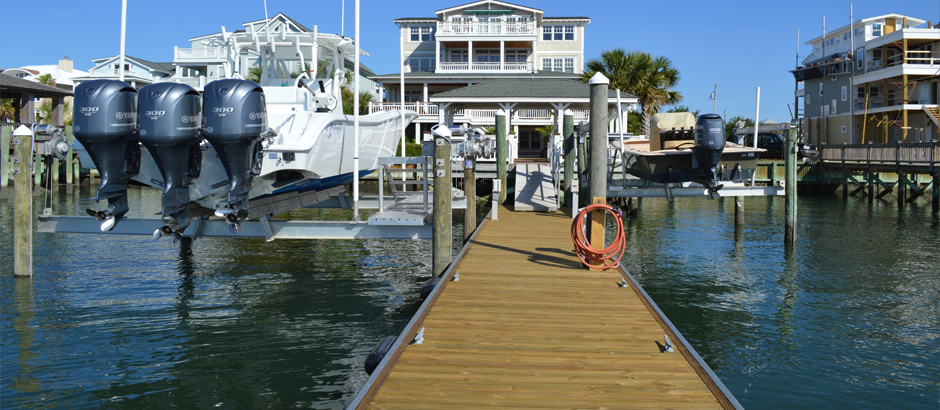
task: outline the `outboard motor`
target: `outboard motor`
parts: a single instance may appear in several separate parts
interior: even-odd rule
[[[128,84],[118,80],[91,80],[82,83],[75,88],[74,95],[73,129],[75,137],[86,149],[101,177],[101,182],[94,200],[108,200],[108,209],[101,211],[86,209],[87,213],[102,222],[101,231],[111,231],[129,210],[127,199],[127,186],[130,176],[138,173],[140,165],[140,146],[136,135],[137,129],[137,90]]]
[[[263,89],[257,84],[251,81],[235,79],[225,79],[211,82],[205,86],[203,128],[205,137],[214,147],[222,162],[230,183],[228,196],[223,205],[216,211],[216,215],[224,217],[229,224],[232,232],[237,233],[250,212],[249,205],[249,194],[253,177],[259,174],[263,157],[261,138],[268,130],[265,100]]]
[[[190,223],[188,205],[190,201],[189,186],[191,180],[198,177],[201,169],[202,153],[200,146],[199,130],[201,105],[199,93],[190,86],[177,83],[163,82],[145,86],[140,91],[140,126],[139,137],[141,142],[151,153],[164,179],[163,205],[161,214],[165,225],[153,233],[155,239],[183,231]]]
[[[724,124],[722,118],[716,114],[704,114],[699,116],[696,122],[694,138],[694,145],[695,155],[698,167],[704,169],[705,181],[706,187],[711,195],[715,195],[722,186],[717,183],[717,168],[725,145]]]

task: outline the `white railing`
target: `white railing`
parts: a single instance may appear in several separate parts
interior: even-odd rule
[[[527,72],[531,71],[532,64],[528,62],[507,62],[503,63],[497,62],[441,62],[438,72]]]
[[[570,111],[574,112],[573,113],[574,119],[579,120],[587,120],[591,111],[588,109],[574,109]]]
[[[192,87],[198,90],[202,90],[206,82],[211,81],[201,77],[192,78],[190,77],[164,77],[153,80],[155,83],[164,82],[172,82],[184,84]]]
[[[436,104],[426,103],[405,103],[405,109],[416,112],[420,115],[438,115],[438,107]],[[391,102],[383,102],[379,103],[375,102],[370,102],[370,113],[390,111],[401,109],[401,103]]]
[[[499,22],[438,22],[436,36],[461,35],[515,35],[519,36],[536,34],[534,22],[508,21],[503,21]]]
[[[547,119],[551,118],[552,114],[551,110],[545,109],[520,109],[516,111],[517,115],[516,119]]]
[[[174,61],[178,62],[188,60],[209,60],[222,59],[226,56],[225,48],[219,47],[209,47],[207,48],[175,48],[174,55]]]
[[[551,172],[555,193],[556,203],[556,207],[560,207],[561,176],[563,163],[562,162],[563,138],[561,134],[552,134],[549,140],[549,145],[547,148],[547,156],[550,163]]]

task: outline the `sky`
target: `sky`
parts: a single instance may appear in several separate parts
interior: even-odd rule
[[[615,0],[564,1],[556,0],[517,0],[510,3],[543,10],[547,17],[590,17],[585,36],[585,59],[598,58],[603,51],[618,48],[643,51],[668,57],[682,78],[675,89],[685,98],[681,104],[703,113],[712,112],[713,101],[709,98],[717,83],[717,113],[729,118],[735,116],[754,118],[757,90],[760,86],[760,120],[789,121],[795,86],[791,71],[796,66],[797,50],[801,61],[813,51],[804,41],[823,35],[823,17],[830,32],[850,23],[850,4],[856,20],[889,13],[898,13],[936,22],[940,21],[940,0],[786,1],[637,1]],[[53,64],[67,55],[77,69],[88,70],[93,66],[91,59],[118,55],[120,42],[121,0],[85,2],[50,0],[39,2],[0,0],[0,68]],[[172,62],[174,46],[190,48],[189,38],[221,32],[221,26],[232,32],[247,22],[265,18],[264,0],[164,0],[152,3],[129,0],[128,4],[126,54],[156,62]],[[405,17],[435,17],[434,11],[472,2],[468,0],[443,1],[413,0],[399,2],[360,0],[361,48],[370,54],[360,61],[378,74],[398,73],[399,34],[392,20]],[[354,0],[345,0],[345,15],[342,0],[313,0],[309,1],[267,0],[267,12],[271,17],[280,11],[311,29],[316,24],[319,31],[354,36]]]

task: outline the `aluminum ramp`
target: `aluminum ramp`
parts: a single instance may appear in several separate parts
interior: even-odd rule
[[[546,163],[516,163],[515,198],[514,207],[515,211],[537,211],[552,212],[558,209],[556,193],[554,187],[550,165]]]

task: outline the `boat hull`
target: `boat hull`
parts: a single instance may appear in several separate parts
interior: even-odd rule
[[[703,182],[706,178],[705,169],[694,165],[693,151],[691,149],[651,151],[627,148],[624,152],[624,163],[627,173],[642,179],[657,183]],[[750,180],[754,174],[761,150],[742,147],[734,148],[729,146],[723,151],[716,173],[717,181],[739,181]]]

